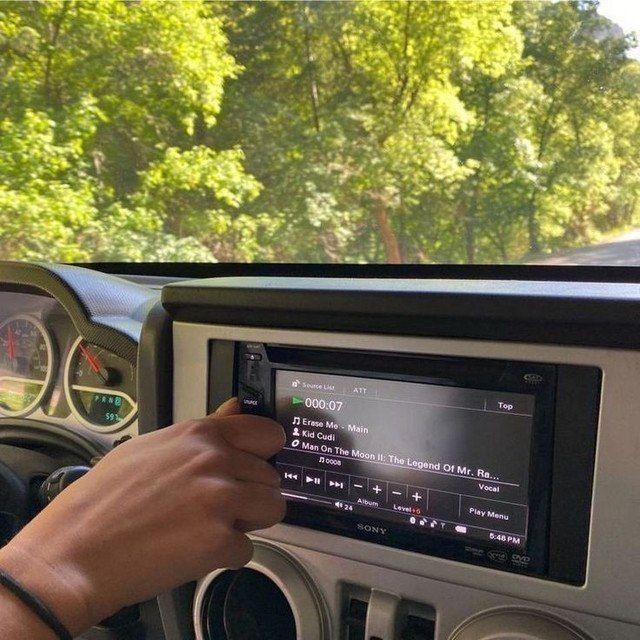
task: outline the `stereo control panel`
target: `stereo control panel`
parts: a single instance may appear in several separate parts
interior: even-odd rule
[[[289,505],[286,522],[411,551],[574,584],[584,582],[600,376],[599,369],[516,361],[459,358],[349,350],[314,349],[265,343],[218,341],[211,344],[212,399],[223,395],[215,389],[231,377],[243,411],[271,416],[283,425],[287,436],[285,448],[274,458]],[[571,492],[564,489],[563,477],[570,473],[575,484]],[[226,368],[219,357],[226,351]]]

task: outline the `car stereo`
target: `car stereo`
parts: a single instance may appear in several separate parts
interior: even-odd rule
[[[374,352],[291,347],[273,344],[211,341],[210,400],[211,409],[230,391],[238,394],[243,411],[275,417],[283,426],[287,435],[285,447],[274,459],[289,506],[285,522],[421,553],[576,584],[584,584],[600,380],[600,370],[589,367]]]

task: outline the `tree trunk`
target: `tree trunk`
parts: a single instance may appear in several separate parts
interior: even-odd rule
[[[380,232],[381,237],[385,250],[386,261],[391,264],[403,264],[402,256],[397,236],[390,223],[386,205],[382,197],[376,197],[374,200],[374,213]]]
[[[302,9],[304,24],[305,49],[306,67],[309,81],[308,88],[313,122],[316,132],[320,132],[319,97],[318,85],[316,75],[316,64],[312,46],[311,25],[308,4],[305,4]]]
[[[467,264],[475,264],[475,234],[472,221],[468,221],[465,226],[465,238],[466,260]]]
[[[50,34],[49,42],[47,44],[47,50],[43,83],[43,91],[44,97],[48,104],[52,106],[58,106],[54,104],[54,97],[52,91],[52,78],[54,57],[57,52],[58,41],[67,12],[71,3],[63,3],[62,8],[53,21],[49,26]]]
[[[529,209],[527,212],[527,223],[529,242],[529,248],[531,253],[540,253],[540,231],[539,222],[537,216],[537,203],[538,185],[533,187],[529,201]],[[547,110],[540,134],[539,145],[537,156],[538,163],[542,163],[552,132],[553,124],[558,113],[556,106],[556,93],[554,92],[551,102]]]
[[[540,253],[539,226],[536,213],[537,213],[537,204],[534,198],[529,203],[529,210],[527,213],[527,219],[529,243],[529,249],[531,253]]]
[[[458,216],[463,221],[466,261],[467,264],[475,264],[475,259],[476,248],[475,243],[475,218],[470,208],[462,202],[458,204]]]

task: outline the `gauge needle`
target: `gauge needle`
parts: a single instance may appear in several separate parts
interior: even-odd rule
[[[7,344],[8,356],[11,361],[15,358],[15,342],[13,332],[11,326],[8,326],[7,331],[7,336],[8,340]]]
[[[81,341],[79,347],[82,353],[85,357],[89,365],[93,372],[100,376],[105,383],[108,381],[108,371],[103,367],[99,361],[89,350]]]

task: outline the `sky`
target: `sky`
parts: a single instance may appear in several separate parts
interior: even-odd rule
[[[627,33],[635,31],[640,37],[640,0],[600,0],[598,11],[600,14],[615,22]],[[640,46],[628,52],[629,56],[640,60]]]

